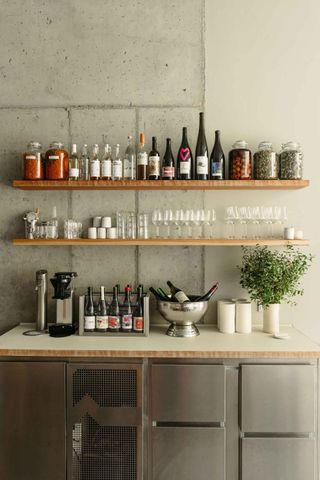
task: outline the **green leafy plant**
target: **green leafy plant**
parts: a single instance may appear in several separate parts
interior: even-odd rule
[[[303,290],[299,283],[300,278],[306,273],[312,262],[313,258],[312,254],[304,254],[299,250],[289,246],[284,250],[272,250],[265,246],[262,247],[258,245],[254,248],[242,247],[243,252],[242,265],[238,267],[241,273],[240,278],[240,285],[247,290],[251,299],[266,308],[271,304],[279,304],[283,301],[293,305],[297,304],[291,298],[303,295]]]

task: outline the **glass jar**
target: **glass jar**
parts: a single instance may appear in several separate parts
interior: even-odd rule
[[[247,142],[243,140],[239,140],[233,144],[232,149],[229,153],[229,178],[232,180],[245,180],[252,179],[252,158],[251,151],[249,150]]]
[[[300,146],[299,142],[289,142],[285,144],[282,144],[279,158],[280,164],[280,179],[303,179],[303,153]]]
[[[24,169],[23,178],[26,180],[44,180],[44,167],[42,153],[41,149],[42,147],[39,142],[29,142],[27,150],[23,155],[23,171]]]
[[[51,180],[67,180],[69,177],[69,159],[68,152],[64,149],[64,145],[60,142],[52,142],[49,149],[46,153],[45,158],[45,171],[46,179]]]
[[[272,147],[272,143],[266,142],[261,142],[258,147],[258,151],[254,155],[254,178],[257,179],[265,180],[278,179],[278,174],[279,166],[278,157],[277,153],[273,151]]]

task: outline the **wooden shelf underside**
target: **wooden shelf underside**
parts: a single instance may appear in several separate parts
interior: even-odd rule
[[[50,180],[38,181],[14,180],[12,187],[25,190],[247,190],[251,190],[299,189],[309,186],[309,180],[221,180],[223,181],[211,180],[206,181],[200,180],[157,180],[132,180],[110,181],[48,181]]]
[[[52,240],[42,239],[36,239],[32,240],[26,239],[15,239],[12,241],[14,245],[27,246],[243,246],[254,246],[258,244],[260,245],[275,246],[285,246],[289,245],[298,246],[309,246],[309,240],[293,240],[271,239],[261,239],[257,240],[251,239],[244,240],[244,239],[155,239],[99,239],[95,240],[87,239],[77,239],[73,240],[63,239]]]

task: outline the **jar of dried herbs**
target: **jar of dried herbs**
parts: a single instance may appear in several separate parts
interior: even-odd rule
[[[64,145],[60,142],[52,142],[49,149],[46,153],[45,160],[45,171],[46,179],[51,180],[67,180],[69,176],[69,159],[68,152],[64,149]]]
[[[280,154],[279,158],[280,166],[280,179],[303,179],[303,153],[300,146],[299,142],[289,142],[282,145]]]
[[[278,157],[277,153],[273,151],[272,143],[268,142],[261,142],[258,147],[258,151],[254,155],[254,178],[257,179],[266,180],[277,179],[278,177],[279,164]]]
[[[31,142],[28,144],[27,151],[23,155],[23,176],[25,180],[40,180],[44,179],[44,169],[42,153],[41,148],[41,144],[38,142]]]

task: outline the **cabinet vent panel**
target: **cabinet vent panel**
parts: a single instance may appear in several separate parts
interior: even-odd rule
[[[73,447],[72,468],[72,480],[137,480],[137,466],[136,462],[137,454],[137,428],[128,426],[100,426],[90,415],[86,414],[81,421],[73,426],[72,443]]]
[[[135,408],[137,405],[137,371],[133,369],[77,369],[73,374],[73,407],[87,394],[101,407],[115,407],[113,408],[130,407]]]

